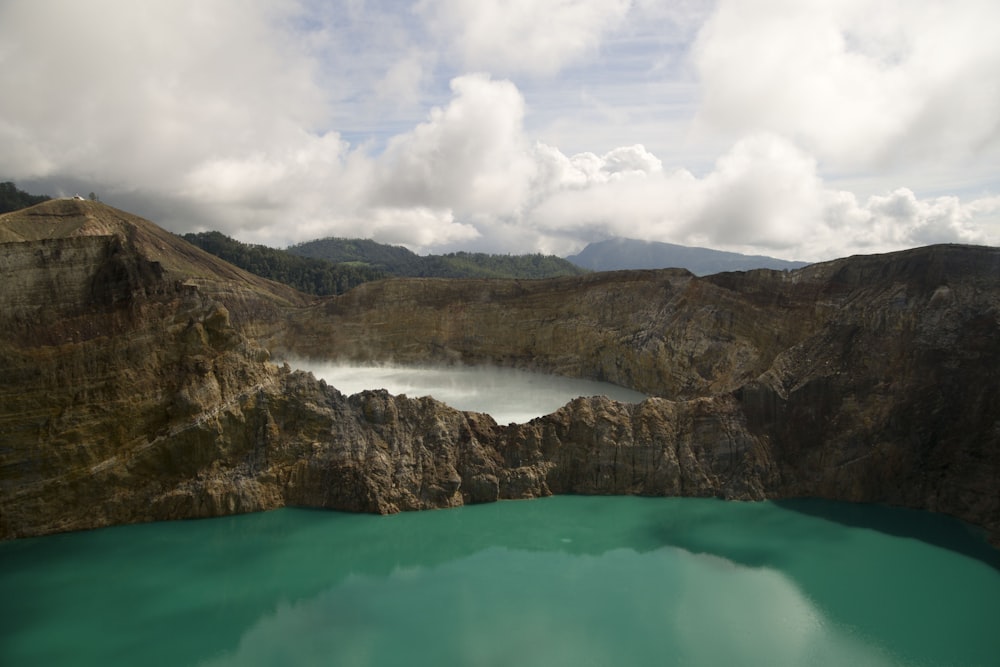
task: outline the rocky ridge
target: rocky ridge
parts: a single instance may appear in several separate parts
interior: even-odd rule
[[[849,258],[788,272],[762,270],[697,278],[681,270],[617,272],[543,281],[391,280],[363,285],[340,297],[312,299],[228,266],[147,222],[96,202],[57,200],[0,217],[0,535],[9,538],[140,521],[213,516],[293,505],[382,513],[566,493],[716,496],[739,500],[801,496],[896,504],[947,513],[982,526],[1000,544],[1000,384],[992,376],[1000,357],[1000,249],[940,245],[890,255]],[[376,391],[347,396],[311,376],[271,362],[271,356],[446,363],[492,363],[611,381],[654,396],[635,406],[598,398],[578,399],[552,414],[522,425],[498,425],[487,415],[461,412],[428,398],[409,398]]]

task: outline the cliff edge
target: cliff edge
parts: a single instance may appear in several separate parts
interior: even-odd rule
[[[787,272],[762,270],[697,278],[684,271],[628,271],[540,281],[399,279],[366,284],[340,297],[314,299],[235,269],[141,219],[95,202],[56,200],[0,218],[0,537],[9,538],[139,521],[210,516],[296,505],[380,513],[564,493],[720,496],[737,500],[805,496],[894,504],[946,513],[981,526],[1000,545],[1000,385],[992,375],[1000,359],[1000,249],[939,245],[887,255],[848,258]],[[311,376],[274,363],[271,356],[507,365],[611,381],[653,396],[637,406],[583,398],[529,424],[500,426],[486,415],[456,411],[438,402],[370,392],[348,397]]]

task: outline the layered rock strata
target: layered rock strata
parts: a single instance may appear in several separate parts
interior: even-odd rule
[[[0,525],[0,537],[8,538],[140,521],[214,516],[294,505],[381,513],[565,493],[717,496],[736,499],[800,496],[889,503],[944,512],[982,526],[1000,542],[1000,384],[993,377],[1000,355],[1000,249],[947,246],[840,260],[789,272],[757,271],[696,278],[678,270],[622,272],[546,281],[391,280],[365,285],[340,297],[314,300],[226,265],[148,223],[99,203],[61,200],[0,217]],[[375,391],[348,397],[311,376],[271,362],[270,355],[430,363],[490,363],[611,381],[654,396],[635,406],[599,398],[577,399],[555,413],[521,425],[498,425],[487,415],[457,411],[429,398],[408,398]]]

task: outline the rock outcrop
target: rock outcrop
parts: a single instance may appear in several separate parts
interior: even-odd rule
[[[233,268],[140,219],[95,202],[59,200],[0,217],[0,529],[3,539],[147,520],[214,516],[294,505],[382,513],[566,493],[717,496],[736,499],[802,496],[895,504],[947,513],[982,526],[1000,544],[1000,382],[1000,249],[938,245],[889,255],[850,258],[785,272],[763,270],[698,278],[679,270],[618,272],[544,281],[392,280],[364,285],[340,297],[315,300]],[[272,363],[271,356],[444,363],[491,363],[616,382],[653,396],[638,406],[600,398],[580,399],[528,424],[499,426],[488,415],[460,412],[438,402],[371,391],[348,397],[309,375]]]

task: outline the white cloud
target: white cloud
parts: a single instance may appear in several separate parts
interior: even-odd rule
[[[379,161],[380,169],[373,200],[377,205],[449,207],[465,215],[510,215],[515,214],[523,199],[534,166],[526,154],[527,145],[523,132],[524,102],[516,87],[508,81],[494,81],[483,75],[467,75],[452,80],[453,98],[447,107],[433,109],[428,120],[409,132],[393,138]]]
[[[698,235],[705,235],[710,243],[734,246],[751,246],[784,249],[798,247],[809,232],[810,223],[818,219],[822,186],[816,174],[816,161],[786,141],[774,135],[760,134],[743,139],[717,161],[715,170],[703,180],[703,206],[694,222]]]
[[[418,105],[422,96],[422,92],[427,80],[426,63],[427,58],[418,51],[413,51],[404,55],[390,65],[383,76],[375,86],[375,97],[382,103],[404,108],[412,108]]]
[[[971,224],[979,211],[990,204],[988,200],[977,200],[965,205],[956,197],[943,197],[921,200],[908,188],[900,188],[890,193],[871,197],[863,207],[840,212],[858,220],[854,227],[857,246],[864,248],[867,241],[876,247],[885,246],[893,248],[951,242],[968,243],[983,243],[987,241],[986,236]]]
[[[693,241],[719,246],[766,246],[784,248],[796,246],[808,221],[818,219],[820,185],[813,160],[774,135],[760,135],[740,142],[718,160],[713,171],[699,179],[685,169],[664,170],[660,161],[640,146],[615,149],[603,156],[584,154],[566,158],[550,146],[538,149],[540,158],[549,166],[542,172],[553,175],[545,186],[546,194],[526,217],[545,228],[565,231],[572,228],[598,238],[619,235],[642,239],[681,242]]]
[[[467,249],[507,252],[574,252],[590,241],[616,235],[813,260],[943,241],[1000,243],[1000,200],[995,191],[1000,129],[999,46],[988,35],[1000,11],[995,3],[789,0],[765,3],[699,2],[666,5],[648,0],[529,2],[425,0],[406,12],[388,0],[361,0],[337,7],[297,0],[179,0],[64,2],[53,0],[10,0],[0,4],[0,89],[18,93],[0,98],[0,178],[42,184],[35,192],[96,191],[109,203],[125,202],[172,230],[218,229],[243,240],[277,245],[326,236],[365,236],[422,250]],[[831,177],[830,166],[871,183],[860,193]],[[449,69],[455,51],[464,63],[525,81]],[[688,130],[697,103],[691,91],[701,92],[700,136]],[[549,121],[531,122],[539,98]],[[708,15],[693,53],[685,48]],[[684,69],[690,54],[698,69]],[[968,191],[951,194],[954,182]]]
[[[1000,67],[1000,47],[995,28],[1000,22],[1000,4],[989,0],[926,1],[882,0],[777,0],[766,4],[724,0],[700,32],[695,58],[703,86],[701,120],[712,126],[737,133],[765,130],[780,133],[796,141],[825,160],[848,166],[897,164],[905,160],[965,159],[971,152],[999,149],[1000,135],[1000,88],[994,84]]]
[[[758,134],[740,141],[718,159],[713,170],[699,178],[685,170],[663,170],[653,155],[643,159],[648,168],[617,172],[623,151],[638,156],[646,152],[640,147],[618,149],[600,157],[589,153],[568,158],[549,146],[536,148],[541,173],[548,177],[535,194],[536,205],[524,214],[524,224],[556,242],[570,238],[592,240],[616,236],[707,246],[745,252],[770,253],[789,258],[815,260],[851,253],[885,251],[939,242],[984,243],[991,239],[976,226],[1000,209],[999,198],[982,198],[964,204],[956,197],[921,199],[905,188],[859,203],[853,194],[827,187],[819,176],[815,160],[783,138],[769,134]]]
[[[418,248],[470,241],[481,236],[471,221],[489,224],[495,217],[515,215],[524,198],[534,164],[529,160],[521,124],[524,112],[523,99],[511,82],[492,80],[483,75],[468,75],[452,81],[453,99],[444,107],[431,109],[427,121],[391,139],[384,153],[374,156],[348,146],[335,132],[319,137],[305,133],[279,149],[205,160],[185,175],[183,196],[212,207],[212,217],[229,231],[239,230],[241,237],[278,244],[326,236],[368,237]]]
[[[18,94],[4,96],[5,131],[0,132],[0,154],[27,153],[24,172],[27,177],[40,177],[61,169],[107,182],[128,183],[133,187],[156,187],[207,156],[271,149],[295,139],[301,128],[316,126],[327,113],[325,94],[315,81],[313,64],[282,26],[294,7],[291,3],[174,1],[136,3],[104,1],[73,3],[44,1],[5,3],[0,11],[0,42],[6,45],[0,58],[4,89]]]
[[[453,42],[467,70],[484,70],[499,74],[526,73],[551,75],[582,56],[596,52],[604,35],[622,22],[631,4],[631,0],[549,0],[545,2],[534,0],[422,0],[416,10],[425,17],[433,33],[440,38]]]
[[[255,151],[242,156],[213,157],[200,162],[187,173],[184,180],[186,188],[181,190],[181,194],[197,200],[232,206],[244,206],[277,208],[289,195],[281,189],[296,183],[304,190],[329,186],[327,181],[341,170],[341,161],[346,158],[348,147],[334,132],[322,137],[304,135],[275,152]]]
[[[589,152],[567,157],[554,147],[538,143],[533,151],[539,177],[534,183],[530,197],[531,205],[524,213],[524,224],[545,233],[568,237],[581,235],[591,241],[617,235],[641,238],[649,233],[670,233],[670,222],[677,219],[675,212],[684,205],[676,199],[681,189],[676,184],[687,179],[681,174],[664,175],[661,161],[640,145],[616,148],[601,157]]]
[[[467,242],[479,237],[480,233],[474,226],[456,222],[453,213],[447,209],[434,209],[423,207],[396,208],[374,208],[363,217],[352,230],[365,237],[376,236],[386,243],[406,245],[417,248],[445,245],[458,242]]]

